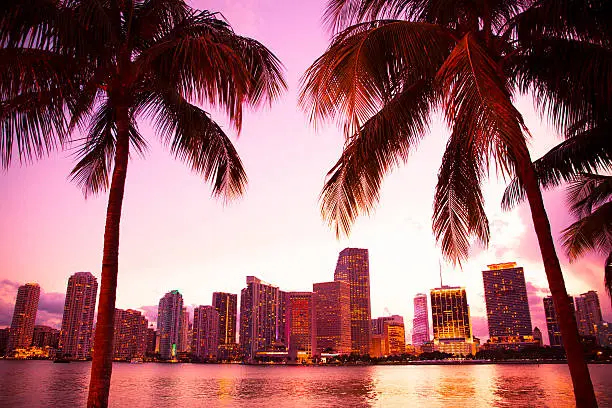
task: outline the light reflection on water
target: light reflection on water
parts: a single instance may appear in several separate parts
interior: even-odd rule
[[[110,405],[114,407],[142,408],[147,407],[228,407],[237,406],[260,407],[334,407],[338,406],[351,407],[540,407],[553,406],[557,408],[574,406],[571,383],[566,365],[501,365],[411,366],[316,367],[168,364],[114,364]],[[47,361],[0,361],[0,407],[68,407],[83,406],[86,399],[90,363],[54,364]],[[612,365],[591,365],[590,369],[600,406],[612,406]]]

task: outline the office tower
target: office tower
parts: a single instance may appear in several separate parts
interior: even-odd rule
[[[602,324],[603,319],[598,296],[597,291],[589,291],[575,298],[576,316],[579,334],[582,336],[597,336],[597,327]]]
[[[537,344],[539,347],[543,346],[543,339],[541,330],[537,327],[535,327],[533,331],[533,336],[534,340]]]
[[[200,306],[194,309],[193,336],[191,348],[191,353],[201,360],[213,360],[217,359],[217,355],[219,343],[219,321],[220,323],[219,313],[214,306]]]
[[[9,338],[8,347],[9,352],[19,348],[31,347],[34,326],[36,318],[38,305],[40,294],[40,286],[35,283],[27,283],[19,287],[16,299]]]
[[[399,355],[404,354],[406,350],[405,329],[403,321],[392,320],[384,321],[383,327],[383,331],[385,339],[385,355]]]
[[[248,360],[252,360],[258,351],[263,351],[272,349],[276,344],[279,307],[279,291],[278,287],[268,284],[253,276],[247,276],[246,281],[247,287],[241,290],[240,309],[240,344],[245,356]]]
[[[314,333],[313,292],[287,292],[286,334],[288,339],[287,349],[289,350],[289,355],[296,354],[292,357],[297,357],[302,354],[305,357],[311,357],[313,353],[313,339]]]
[[[157,334],[154,328],[152,326],[148,328],[147,327],[146,336],[146,355],[150,356],[155,354],[156,352],[156,342]]]
[[[121,309],[115,309],[114,337],[113,342],[113,359],[126,361],[137,358],[141,359],[145,357],[147,342],[147,330],[148,322],[146,318],[138,311],[130,309],[125,310]]]
[[[431,289],[431,302],[434,340],[434,345],[438,351],[455,354],[475,354],[475,347],[472,334],[469,310],[465,288],[457,287],[442,286],[442,288]]]
[[[385,324],[388,322],[392,322],[404,325],[404,321],[402,316],[395,315],[380,317],[371,320],[372,322],[372,334],[385,334]]]
[[[177,347],[177,351],[184,353],[189,351],[191,344],[189,340],[189,335],[190,325],[189,314],[186,307],[183,307],[181,312],[179,326],[179,335]]]
[[[362,354],[368,354],[370,350],[371,334],[370,278],[369,277],[369,257],[367,249],[350,248],[346,248],[340,252],[334,276],[334,281],[342,281],[349,284],[350,294],[351,334],[351,342],[352,352]]]
[[[69,277],[66,295],[61,329],[60,334],[59,345],[62,355],[66,358],[77,359],[87,359],[91,356],[94,315],[98,285],[97,280],[90,272],[78,272]]]
[[[488,265],[488,270],[482,271],[489,332],[490,340],[494,342],[501,338],[513,337],[519,340],[521,336],[532,337],[532,328],[523,267],[517,267],[515,262],[505,263]]]
[[[47,347],[54,348],[58,348],[59,336],[60,330],[48,326],[40,325],[35,325],[33,331],[32,346],[43,348]]]
[[[213,292],[212,304],[219,313],[219,343],[220,345],[236,343],[236,331],[238,296],[235,294],[220,292]]]
[[[554,305],[552,296],[548,296],[543,298],[544,309],[546,318],[547,329],[549,338],[549,342],[551,347],[561,347],[563,346],[561,334],[559,325],[557,320],[556,311]],[[572,297],[568,295],[568,299],[570,304],[571,310],[575,313],[574,303]]]
[[[352,350],[351,338],[350,287],[348,283],[341,281],[335,281],[333,282],[317,283],[313,284],[313,296],[315,319],[315,332],[316,354],[320,354],[323,352],[333,352],[341,354],[349,354]],[[368,329],[371,323],[368,319]]]
[[[419,293],[414,297],[414,314],[413,325],[412,344],[416,346],[420,346],[430,340],[429,327],[428,306],[427,297],[425,294]]]
[[[165,294],[159,301],[157,325],[159,341],[159,352],[161,359],[168,360],[175,359],[179,350],[178,347],[181,323],[181,318],[183,310],[183,300],[182,296],[176,289]]]
[[[277,342],[287,347],[289,342],[287,330],[287,319],[288,307],[289,301],[288,292],[282,291],[279,290],[279,306],[278,310],[277,333]]]

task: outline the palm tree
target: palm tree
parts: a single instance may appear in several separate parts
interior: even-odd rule
[[[0,41],[2,45],[0,63],[0,155],[6,168],[14,155],[27,162],[70,140],[72,132],[79,129],[83,137],[78,150],[79,160],[71,175],[86,195],[109,191],[104,240],[101,284],[88,403],[90,407],[107,407],[112,365],[112,346],[118,266],[119,231],[127,168],[131,153],[144,154],[147,143],[138,128],[138,119],[150,120],[161,140],[174,156],[182,160],[211,184],[214,196],[230,199],[242,195],[247,180],[239,156],[226,134],[198,104],[205,103],[225,111],[235,129],[240,132],[243,108],[272,102],[286,88],[280,62],[268,49],[255,40],[237,35],[218,13],[192,9],[182,0],[22,0],[15,2],[3,2],[0,8]]]
[[[498,0],[457,1],[453,0],[330,0],[324,17],[335,34],[328,49],[304,74],[300,103],[316,125],[323,120],[335,119],[343,126],[346,141],[341,157],[330,171],[321,195],[321,213],[338,235],[347,234],[356,218],[373,210],[377,202],[383,176],[405,161],[427,129],[433,109],[441,108],[451,130],[438,177],[434,203],[433,229],[444,255],[456,264],[467,258],[471,235],[486,245],[490,234],[480,187],[492,164],[503,176],[516,176],[525,188],[550,288],[558,315],[578,407],[591,407],[597,404],[587,366],[584,359],[537,179],[526,143],[529,134],[522,117],[511,100],[517,92],[531,92],[541,113],[550,117],[561,130],[581,118],[591,124],[601,119],[600,112],[609,112],[612,83],[609,22],[603,17],[607,4],[573,0],[510,1]]]

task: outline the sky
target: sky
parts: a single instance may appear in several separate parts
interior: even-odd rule
[[[221,12],[237,33],[258,39],[278,56],[286,68],[288,90],[272,107],[246,114],[241,135],[236,135],[221,114],[213,114],[233,140],[250,178],[245,197],[226,205],[211,197],[209,186],[166,152],[147,123],[141,123],[141,130],[150,144],[145,159],[133,157],[129,165],[121,226],[117,307],[141,309],[152,322],[156,319],[156,305],[165,292],[178,288],[187,305],[210,305],[213,291],[240,292],[250,274],[290,292],[312,290],[312,283],[331,281],[339,251],[346,247],[369,248],[370,260],[372,317],[394,314],[403,315],[410,334],[414,295],[439,286],[440,252],[431,233],[432,204],[438,169],[449,133],[439,116],[434,118],[431,129],[407,163],[385,179],[376,213],[358,220],[349,239],[338,240],[321,218],[318,199],[326,174],[340,155],[344,141],[341,130],[331,123],[314,129],[296,103],[301,77],[308,66],[326,50],[330,36],[320,22],[325,3],[321,0],[302,2],[212,0],[191,3],[193,7]],[[107,194],[87,199],[67,177],[74,163],[74,150],[66,149],[27,166],[15,163],[0,176],[0,327],[9,326],[18,285],[36,281],[42,286],[37,323],[59,327],[68,277],[76,271],[89,271],[100,279],[104,224]],[[547,283],[528,207],[524,204],[509,212],[501,211],[500,204],[505,184],[493,175],[485,187],[486,210],[491,224],[491,241],[488,248],[472,247],[469,261],[460,268],[441,262],[444,284],[466,287],[474,334],[482,339],[488,338],[482,272],[488,264],[513,261],[524,267],[533,324],[546,335],[542,297],[548,294]],[[593,253],[570,265],[556,239],[569,293],[574,296],[592,289],[598,291],[605,320],[612,321],[611,301],[603,287],[604,257]],[[535,113],[529,95],[518,98],[516,102],[531,132],[530,152],[537,158],[561,140],[556,131]],[[545,192],[545,202],[555,239],[572,220],[566,208],[564,191],[560,189]]]

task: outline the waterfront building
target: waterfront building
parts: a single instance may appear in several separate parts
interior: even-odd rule
[[[179,353],[185,353],[189,352],[191,344],[189,338],[190,324],[189,313],[186,307],[183,307],[181,312],[179,326],[179,336],[178,340],[177,349]]]
[[[369,352],[371,358],[379,358],[383,357],[386,349],[385,338],[382,334],[373,333],[371,337],[371,343],[370,354]]]
[[[543,298],[543,302],[546,319],[547,328],[549,339],[549,343],[551,347],[563,347],[562,338],[559,325],[557,320],[556,311],[554,305],[552,296],[548,296]],[[568,301],[569,301],[571,310],[575,313],[575,309],[573,300],[571,296],[568,296]]]
[[[258,351],[264,351],[269,350],[277,346],[279,303],[280,292],[278,287],[268,284],[253,276],[247,276],[246,281],[247,287],[241,290],[240,309],[240,345],[247,359],[250,360],[254,359]]]
[[[219,345],[230,344],[236,344],[236,339],[237,311],[238,299],[237,294],[226,293],[222,292],[214,292],[212,298],[212,304],[219,314]]]
[[[402,316],[395,315],[380,317],[371,320],[372,322],[372,334],[385,334],[385,323],[389,322],[393,322],[404,325],[404,321]]]
[[[344,248],[339,255],[334,276],[334,281],[342,281],[349,284],[350,296],[351,332],[351,348],[352,352],[360,354],[368,354],[370,350],[371,334],[371,314],[370,291],[369,260],[368,249],[350,248]]]
[[[474,343],[471,326],[469,308],[465,288],[461,287],[455,287],[444,286],[430,290],[431,301],[434,343],[434,345],[437,351],[459,355],[475,354],[477,350]]]
[[[316,354],[320,354],[323,352],[334,352],[340,354],[348,354],[352,352],[351,333],[350,285],[343,281],[335,281],[333,282],[317,283],[313,284],[313,297],[315,320],[315,346]],[[368,330],[370,327],[370,321],[368,318]]]
[[[171,360],[175,359],[179,351],[178,347],[180,338],[181,318],[183,314],[183,299],[178,290],[174,290],[167,293],[160,299],[158,307],[158,314],[157,325],[159,341],[159,353],[162,360]]]
[[[313,354],[314,318],[313,292],[287,292],[286,331],[288,343],[287,347],[290,357],[297,359],[311,358]]]
[[[32,342],[32,346],[42,348],[49,347],[54,349],[58,347],[60,330],[48,326],[40,325],[35,325],[33,331]]]
[[[156,354],[156,345],[157,333],[151,324],[151,327],[147,328],[146,333],[146,355],[148,356],[152,356]]]
[[[402,322],[391,320],[384,322],[385,351],[385,355],[400,355],[406,353],[405,329],[403,321]]]
[[[113,340],[113,359],[116,360],[128,361],[137,358],[143,359],[145,356],[147,345],[147,330],[148,322],[146,318],[142,315],[140,311],[129,309],[125,310],[121,309],[115,309],[114,337]]]
[[[27,283],[18,288],[8,343],[8,353],[19,348],[26,348],[31,346],[34,327],[40,295],[40,286],[35,283]]]
[[[93,344],[93,327],[94,315],[96,304],[98,284],[94,275],[89,272],[77,272],[71,276],[68,280],[62,323],[59,341],[59,347],[64,358],[81,360],[90,358]]]
[[[283,291],[279,289],[279,306],[278,310],[277,333],[277,343],[282,344],[287,350],[288,348],[289,341],[288,336],[287,328],[288,315],[289,301],[288,292]]]
[[[605,322],[601,322],[597,329],[597,342],[601,347],[605,347],[612,348],[612,324]]]
[[[541,330],[537,327],[535,327],[533,331],[533,336],[534,340],[537,344],[537,346],[542,347],[544,343],[543,342],[543,338]]]
[[[417,347],[429,341],[430,341],[429,316],[427,298],[426,294],[419,293],[414,298],[414,312],[413,325],[412,344]]]
[[[603,321],[601,309],[598,295],[596,291],[588,291],[575,298],[576,316],[577,323],[579,334],[582,336],[590,336],[597,337],[597,328]]]
[[[8,347],[9,336],[10,332],[10,328],[6,328],[0,329],[0,356],[4,356],[6,352]]]
[[[219,342],[219,324],[220,320],[219,313],[214,306],[200,306],[194,309],[193,336],[191,351],[199,360],[217,360]]]

